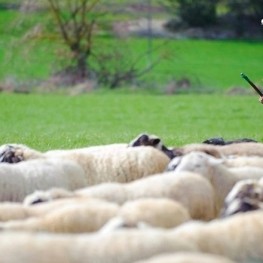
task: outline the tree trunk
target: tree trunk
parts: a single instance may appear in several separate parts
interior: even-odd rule
[[[80,53],[77,57],[76,74],[77,72],[77,74],[81,81],[82,80],[88,77],[87,60],[87,55],[82,53]]]
[[[75,56],[75,60],[76,64],[74,72],[74,77],[75,83],[79,83],[83,82],[89,77],[88,70],[87,62],[90,52],[81,50],[81,49],[78,45],[70,48]]]

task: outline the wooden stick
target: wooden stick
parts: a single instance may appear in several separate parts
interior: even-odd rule
[[[245,74],[241,73],[242,78],[244,78],[254,89],[262,98],[263,96],[263,94],[257,87]]]

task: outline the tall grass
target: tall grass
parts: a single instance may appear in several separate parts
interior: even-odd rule
[[[166,144],[175,146],[195,142],[200,142],[208,138],[221,136],[227,139],[233,139],[245,137],[263,141],[263,122],[261,122],[263,107],[258,101],[257,96],[244,96],[198,95],[192,96],[188,95],[168,96],[140,95],[129,95],[114,93],[106,93],[104,94],[92,94],[83,96],[41,95],[27,95],[1,94],[0,99],[1,108],[0,123],[0,144],[9,143],[24,143],[41,150],[45,150],[53,148],[69,148],[100,144],[120,142],[127,142],[142,132],[154,133],[160,136]]]

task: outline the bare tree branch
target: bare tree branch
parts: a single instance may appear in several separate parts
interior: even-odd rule
[[[66,29],[65,27],[65,23],[63,21],[61,14],[61,9],[57,1],[55,0],[46,0],[48,1],[52,12],[55,17],[55,19],[57,22],[59,28],[63,37],[63,38],[68,45],[70,45],[72,44]]]

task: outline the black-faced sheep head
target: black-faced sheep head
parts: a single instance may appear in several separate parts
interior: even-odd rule
[[[158,136],[154,135],[149,135],[145,133],[138,135],[135,139],[130,142],[128,146],[130,147],[145,146],[151,146],[163,152],[171,159],[175,156],[172,150],[168,148],[164,145],[162,141]]]
[[[224,217],[231,216],[231,215],[243,212],[247,212],[255,210],[262,209],[263,207],[263,188],[257,180],[250,179],[246,179],[236,183],[226,198],[224,204],[224,208],[222,209],[221,216]]]
[[[7,145],[2,145],[0,148],[0,162],[13,163],[17,163],[21,161],[22,161],[22,157],[17,155],[16,154],[16,149],[14,145],[10,144],[5,144]]]
[[[175,172],[187,171],[196,172],[202,174],[210,174],[207,172],[211,169],[209,168],[211,167],[219,165],[223,163],[223,159],[219,159],[212,156],[204,152],[198,151],[193,151],[189,153],[182,156],[178,156],[171,160],[167,167],[167,171],[177,171]]]
[[[223,138],[221,137],[216,138],[218,137],[214,138],[211,138],[204,141],[201,143],[216,145],[225,145],[225,142]]]
[[[206,144],[219,145],[225,145],[237,143],[252,142],[257,142],[256,140],[248,138],[243,138],[237,139],[226,141],[221,137],[214,137],[216,138],[211,138],[204,141],[202,143]]]

